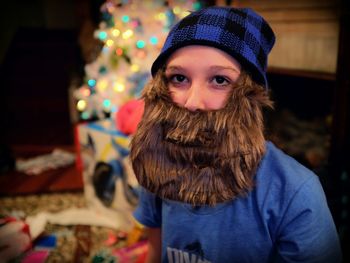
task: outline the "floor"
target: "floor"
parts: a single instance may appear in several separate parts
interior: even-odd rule
[[[29,175],[16,171],[11,171],[0,175],[0,215],[4,216],[13,216],[20,220],[25,220],[30,216],[34,216],[42,212],[55,213],[66,211],[71,208],[88,208],[87,200],[84,191],[84,185],[81,172],[79,172],[79,167],[74,163],[68,166],[47,171],[37,175]],[[54,247],[50,248],[48,256],[45,262],[98,262],[93,260],[112,259],[112,252],[126,245],[126,232],[122,229],[118,229],[93,225],[60,225],[47,223],[41,237],[54,237],[56,241]],[[18,158],[28,159],[49,153],[56,147],[50,146],[18,146],[13,148],[15,157]],[[62,146],[63,150],[74,152],[74,147],[70,146]],[[40,236],[32,242],[34,247],[31,251],[35,251]],[[115,238],[119,236],[121,232],[125,238]],[[21,254],[17,259],[25,256],[27,254]]]
[[[125,245],[125,241],[107,243],[111,236],[117,236],[119,231],[104,227],[81,225],[76,225],[66,226],[47,223],[41,237],[54,237],[56,241],[54,246],[49,249],[49,254],[45,262],[92,262],[94,258],[101,254],[106,255],[112,251]],[[32,194],[28,195],[5,197],[0,197],[0,214],[16,216],[18,218],[24,218],[44,211],[54,213],[62,211],[69,208],[85,208],[86,204],[83,192],[68,193]],[[40,237],[33,242],[34,250],[36,245]],[[24,253],[17,258],[24,257]]]

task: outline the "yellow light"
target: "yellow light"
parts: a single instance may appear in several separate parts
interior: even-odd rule
[[[124,84],[120,83],[115,83],[113,88],[114,90],[114,91],[118,92],[122,92],[126,89],[125,88]]]
[[[120,30],[118,29],[114,29],[112,30],[112,34],[114,37],[118,37],[120,34]]]
[[[182,19],[183,18],[189,15],[191,13],[188,11],[183,11],[181,15]]]
[[[108,84],[108,83],[107,81],[102,79],[103,80],[99,80],[97,83],[97,88],[99,91],[103,91],[107,88]]]
[[[165,13],[159,13],[158,15],[158,19],[161,20],[167,19],[166,18],[166,17]]]
[[[138,72],[140,69],[139,65],[135,64],[132,64],[130,68],[132,72]]]
[[[106,42],[106,44],[109,48],[110,47],[114,44],[114,41],[110,39],[109,38]]]
[[[123,39],[127,39],[133,36],[133,31],[129,29],[125,31],[125,33],[124,31],[122,35]]]
[[[177,15],[180,14],[181,10],[179,6],[177,6],[173,8],[174,15],[175,14]]]
[[[87,104],[85,100],[79,100],[77,103],[77,109],[80,111],[82,111],[86,108]]]

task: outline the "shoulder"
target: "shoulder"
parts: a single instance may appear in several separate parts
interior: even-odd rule
[[[272,142],[268,141],[266,143],[266,153],[261,163],[260,168],[265,169],[265,168],[272,169],[282,172],[286,172],[290,173],[297,172],[301,175],[298,176],[308,177],[309,176],[313,176],[314,174],[312,171],[301,164],[293,158],[285,153],[274,145]]]
[[[276,147],[273,143],[268,141],[266,144],[266,153],[259,166],[257,172],[256,178],[257,184],[261,184],[268,183],[270,186],[276,184],[280,187],[288,187],[284,190],[296,190],[308,181],[310,180],[313,181],[319,179],[312,171],[301,164],[293,158],[282,151]]]
[[[308,262],[312,259],[318,262],[340,262],[341,255],[339,243],[335,226],[328,206],[326,197],[320,182],[318,176],[295,160],[275,147],[272,143],[268,142],[266,154],[259,167],[256,178],[256,188],[254,192],[259,208],[260,214],[267,226],[273,239],[278,245],[278,254],[285,262],[292,258],[297,259],[301,262]]]
[[[303,209],[315,210],[322,206],[328,206],[324,192],[317,175],[294,159],[283,152],[270,142],[266,143],[267,150],[265,155],[259,166],[256,176],[256,186],[253,192],[253,196],[255,196],[257,204],[262,214],[268,214],[273,216],[275,222],[280,220],[292,206],[295,214],[301,213]]]

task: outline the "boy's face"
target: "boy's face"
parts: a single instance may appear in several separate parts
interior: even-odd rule
[[[166,64],[166,69],[165,73],[171,98],[177,104],[191,111],[202,110],[206,111],[211,110],[217,110],[224,107],[231,92],[232,86],[237,81],[241,71],[241,66],[236,60],[221,50],[207,46],[193,45],[180,48],[171,55]]]
[[[132,141],[130,156],[135,174],[139,182],[143,187],[163,198],[179,201],[195,205],[213,205],[233,199],[251,189],[254,184],[253,177],[265,150],[265,140],[263,134],[263,124],[262,107],[272,105],[265,89],[254,82],[235,59],[218,49],[209,46],[189,46],[179,49],[170,56],[165,66],[165,73],[163,68],[159,71],[145,88],[143,95],[145,106],[144,114]]]

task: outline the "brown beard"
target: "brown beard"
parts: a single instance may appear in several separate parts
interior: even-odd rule
[[[155,77],[144,90],[143,97],[145,104],[145,109],[143,117],[131,142],[131,159],[133,168],[140,185],[162,198],[188,203],[194,205],[212,205],[231,200],[246,193],[254,187],[254,175],[265,150],[265,145],[262,107],[272,107],[272,103],[265,89],[253,82],[247,73],[242,72],[240,78],[234,86],[224,108],[213,111],[197,111],[193,112],[172,103],[164,74],[161,69]]]

